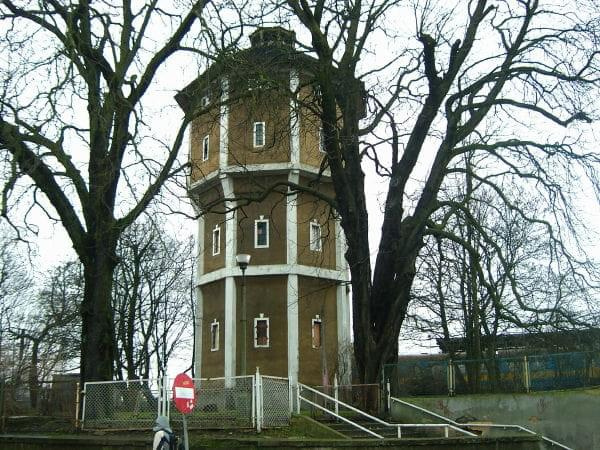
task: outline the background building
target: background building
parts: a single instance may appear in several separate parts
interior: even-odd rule
[[[320,384],[337,372],[343,377],[349,377],[350,333],[349,303],[342,231],[328,203],[318,198],[319,194],[334,195],[327,169],[322,169],[324,154],[321,147],[320,121],[315,111],[316,101],[309,74],[314,60],[294,50],[294,33],[280,28],[263,28],[252,34],[250,47],[215,63],[196,80],[178,94],[177,100],[187,114],[201,114],[192,122],[190,134],[190,154],[191,170],[188,191],[200,215],[198,222],[197,313],[196,374],[205,377],[235,376],[243,373],[244,343],[242,302],[246,302],[246,373],[253,373],[258,365],[262,373],[289,377],[306,383]],[[246,294],[243,298],[242,271],[235,261],[238,254],[248,254],[252,258],[245,272]],[[304,188],[299,194],[289,188],[290,183]]]

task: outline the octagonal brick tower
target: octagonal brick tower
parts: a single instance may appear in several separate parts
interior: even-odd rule
[[[177,101],[187,114],[201,112],[191,123],[189,159],[192,167],[187,191],[201,216],[198,220],[198,235],[196,337],[196,376],[216,377],[240,375],[242,354],[241,323],[242,273],[236,262],[236,254],[250,254],[251,260],[246,272],[246,358],[248,375],[259,365],[262,374],[288,377],[305,383],[321,384],[336,372],[343,378],[349,378],[350,321],[343,233],[327,203],[306,192],[294,193],[288,190],[287,182],[306,187],[313,192],[334,196],[328,171],[320,170],[325,155],[320,147],[320,123],[312,108],[314,92],[307,82],[314,60],[294,50],[294,33],[281,28],[261,28],[251,35],[251,47],[216,62],[177,95]]]

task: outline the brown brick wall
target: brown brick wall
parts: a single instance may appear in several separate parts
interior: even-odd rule
[[[336,265],[336,237],[335,222],[330,216],[330,207],[324,202],[306,193],[300,193],[298,196],[298,235],[297,239],[298,245],[298,262],[301,264],[326,268],[335,269]],[[310,249],[310,223],[314,220],[321,225],[322,243],[322,251],[315,251]]]
[[[224,306],[224,280],[218,280],[218,281],[202,286],[203,302],[202,333],[202,366],[201,373],[202,377],[220,377],[224,376],[224,359],[225,327]],[[211,351],[211,322],[216,318],[220,325],[219,336],[219,351]]]
[[[205,177],[210,173],[218,169],[219,165],[220,127],[218,108],[214,109],[204,114],[193,121],[190,130],[190,152],[191,174],[191,181],[194,182],[200,180]],[[203,139],[207,134],[209,137],[209,159],[203,162],[202,147]]]
[[[336,284],[331,281],[305,277],[300,277],[299,282],[299,381],[306,384],[323,385],[323,368],[327,369],[330,382],[337,368],[337,317]],[[312,349],[312,320],[317,314],[321,317],[324,340],[322,349]]]
[[[301,106],[300,111],[300,162],[314,167],[320,167],[325,154],[319,150],[320,132],[321,125],[320,118],[315,114],[314,109],[316,107],[315,100],[311,95],[311,89],[307,87],[302,89],[299,95],[299,102]]]
[[[261,373],[269,375],[287,377],[287,276],[262,276],[260,277],[246,277],[247,287],[247,371],[253,374],[259,365]],[[270,336],[270,346],[266,348],[254,348],[254,318],[259,317],[260,313],[269,318]],[[241,318],[241,277],[236,277],[237,290],[237,307],[238,329],[241,334],[239,322]],[[241,346],[239,337],[236,345],[237,353],[237,373],[239,373],[239,366],[241,358]]]
[[[226,223],[222,214],[207,213],[204,217],[204,244],[203,248],[204,268],[204,273],[208,273],[221,268],[225,267],[225,255],[226,233]],[[220,253],[214,256],[212,247],[213,241],[213,231],[217,225],[220,227]]]
[[[289,115],[289,97],[275,92],[262,92],[254,91],[247,96],[231,104],[229,120],[229,145],[228,164],[232,166],[238,165],[286,162],[290,160]],[[265,122],[266,137],[264,146],[255,148],[253,144],[253,122]]]
[[[287,247],[286,228],[286,198],[277,192],[268,195],[266,199],[259,203],[251,203],[241,208],[238,212],[238,253],[247,253],[251,255],[251,265],[276,264],[286,264]],[[279,180],[286,180],[286,177],[261,177],[250,180],[235,180],[235,191],[243,197],[245,193],[257,189],[256,185],[267,186]],[[255,221],[262,215],[269,220],[269,248],[255,248]]]

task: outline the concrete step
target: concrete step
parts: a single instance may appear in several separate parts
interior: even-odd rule
[[[339,432],[351,438],[358,438],[373,437],[370,434],[343,421],[325,420],[321,420],[322,423]],[[397,438],[397,427],[389,427],[375,422],[362,419],[352,418],[348,418],[355,423],[386,438]],[[443,435],[443,430],[435,428],[428,428],[408,427],[402,429],[402,438],[409,438],[439,437]]]

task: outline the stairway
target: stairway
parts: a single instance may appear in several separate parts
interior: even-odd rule
[[[331,417],[321,416],[316,420],[348,438],[355,439],[374,438],[374,436],[362,430],[357,427]],[[397,428],[385,426],[370,420],[363,419],[357,416],[351,416],[347,418],[354,423],[363,427],[385,438],[397,439],[398,435]],[[443,431],[439,429],[413,428],[402,428],[402,438],[422,438],[439,437],[443,435]]]

